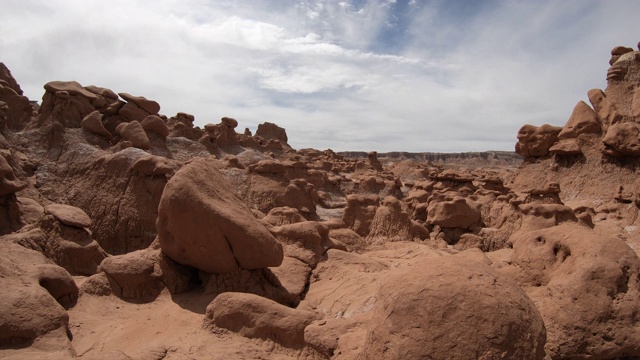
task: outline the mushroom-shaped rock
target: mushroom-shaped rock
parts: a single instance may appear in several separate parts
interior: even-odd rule
[[[369,164],[374,170],[379,171],[383,171],[383,169],[382,165],[377,157],[377,153],[376,151],[372,151],[368,153],[368,162]]]
[[[569,119],[558,136],[560,140],[572,138],[576,138],[580,135],[589,133],[598,134],[602,131],[600,123],[598,120],[598,116],[594,110],[583,101],[579,101],[575,106]]]
[[[241,269],[247,270],[278,266],[284,257],[282,247],[269,232],[253,215],[248,207],[235,195],[235,191],[217,169],[215,160],[211,158],[201,158],[193,161],[178,171],[165,186],[158,209],[157,227],[160,244],[163,252],[179,263],[192,266],[209,273],[226,273]]]
[[[223,117],[222,119],[221,117],[221,123],[229,128],[234,129],[238,126],[238,122],[235,119],[227,117]]]
[[[610,152],[605,147],[605,153],[612,155],[632,156],[635,157],[640,156],[640,127],[637,123],[631,122],[622,123],[621,121],[610,126],[604,137],[602,138],[602,142],[609,148],[610,148],[616,151]]]
[[[161,273],[160,269],[149,256],[145,256],[150,252],[145,249],[122,255],[114,256],[109,257],[103,260],[97,271],[103,272],[107,275],[112,291],[117,295],[127,299],[133,299],[146,300],[155,298],[163,288],[163,286],[160,280]]]
[[[157,115],[160,110],[160,105],[155,101],[149,100],[142,96],[134,96],[127,93],[118,93],[119,96],[126,101],[136,104],[140,108],[149,114],[153,115]]]
[[[517,153],[524,156],[537,157],[542,157],[547,155],[551,146],[558,140],[558,134],[561,132],[562,128],[545,124],[539,127],[531,125],[524,125],[519,131],[517,136],[518,140],[515,147],[516,154]]]
[[[370,323],[363,354],[364,358],[393,359],[544,359],[545,327],[539,312],[524,291],[508,277],[500,274],[489,266],[486,257],[477,250],[470,250],[457,255],[437,257],[394,272],[385,279]]]
[[[61,92],[66,92],[70,95],[78,95],[86,98],[90,100],[94,100],[97,96],[93,93],[87,90],[79,83],[75,81],[53,81],[44,85],[44,89],[52,93]]]
[[[480,221],[481,217],[479,206],[466,198],[460,196],[456,196],[452,199],[443,201],[433,201],[429,204],[428,209],[427,222],[430,224],[448,228],[461,228],[466,229]]]
[[[276,226],[296,223],[305,221],[305,219],[296,208],[285,206],[283,207],[277,207],[270,210],[269,212],[262,220],[271,225]]]
[[[520,230],[531,230],[542,229],[552,227],[564,222],[579,222],[573,211],[570,207],[561,204],[553,203],[533,202],[519,205],[518,207],[524,216],[523,217]]]
[[[151,145],[150,141],[145,132],[141,124],[137,121],[131,121],[131,122],[123,126],[120,131],[120,134],[124,140],[130,141],[134,147],[141,149],[150,149]]]
[[[50,204],[45,207],[45,212],[52,215],[61,222],[66,225],[74,227],[83,228],[87,228],[92,225],[92,221],[88,215],[81,209],[73,206],[62,204]]]
[[[620,239],[599,235],[585,226],[574,224],[565,224],[546,229],[526,232],[518,232],[512,236],[513,250],[502,250],[513,254],[501,269],[522,286],[533,301],[544,319],[547,332],[547,354],[554,359],[598,358],[603,359],[640,358],[640,301],[640,260],[633,250]]]
[[[372,220],[369,233],[366,239],[368,244],[377,244],[386,242],[401,241],[413,241],[412,227],[413,225],[407,213],[403,211],[399,200],[392,196],[388,196],[381,202],[381,206],[378,207]]]
[[[369,195],[351,194],[346,196],[347,204],[342,219],[347,226],[361,236],[365,236],[369,233],[371,224],[376,212],[376,210],[379,205],[379,197],[376,195]]]
[[[81,127],[97,135],[99,135],[111,140],[113,136],[104,126],[102,120],[102,114],[97,110],[84,117],[81,123]]]
[[[169,129],[166,124],[164,120],[159,117],[155,115],[149,115],[142,120],[141,124],[144,130],[150,132],[156,133],[164,138],[169,135]]]
[[[288,145],[288,138],[285,129],[280,127],[274,123],[266,122],[262,124],[259,124],[255,134],[255,136],[260,137],[266,140],[279,140],[281,144]]]
[[[293,309],[268,299],[253,294],[232,292],[226,292],[217,296],[209,305],[206,310],[206,317],[205,322],[216,327],[227,329],[249,338],[268,339],[286,347],[297,349],[304,347],[304,328],[316,319],[313,312]]]

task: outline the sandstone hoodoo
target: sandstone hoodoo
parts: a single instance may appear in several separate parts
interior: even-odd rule
[[[232,359],[640,359],[640,141],[640,52],[620,45],[612,49],[606,88],[587,91],[588,102],[578,101],[565,124],[525,124],[516,135],[515,152],[458,153],[358,152],[291,148],[285,129],[269,121],[259,125],[254,135],[242,118],[223,116],[209,123],[184,111],[165,117],[158,102],[141,96],[71,81],[46,82],[40,107],[31,103],[5,65],[0,63],[0,286],[0,358],[15,359]]]

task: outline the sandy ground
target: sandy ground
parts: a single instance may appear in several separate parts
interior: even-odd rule
[[[70,328],[73,339],[71,343],[78,359],[97,359],[145,359],[155,360],[164,359],[310,359],[318,358],[306,350],[296,351],[284,348],[269,340],[249,339],[221,330],[212,331],[203,326],[205,309],[212,299],[214,295],[204,295],[201,290],[197,289],[188,293],[172,296],[166,289],[154,302],[143,304],[130,303],[113,296],[97,296],[82,294],[76,306],[69,310]],[[0,358],[13,359],[69,359],[74,358],[73,352],[63,349],[68,343],[64,334],[57,333],[39,338],[31,347],[24,349],[0,351]],[[82,278],[76,278],[77,283],[81,283]]]

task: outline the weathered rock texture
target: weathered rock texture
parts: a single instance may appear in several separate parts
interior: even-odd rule
[[[233,189],[222,176],[211,159],[197,159],[179,170],[165,187],[159,206],[157,223],[158,233],[161,248],[168,256],[180,263],[192,266],[209,273],[224,273],[244,269],[249,270],[281,265],[283,256],[282,247],[273,237],[264,226],[257,222],[252,213],[235,194]]]

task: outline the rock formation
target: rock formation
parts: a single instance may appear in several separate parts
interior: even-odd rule
[[[68,80],[45,83],[41,107],[33,106],[5,65],[0,63],[0,247],[0,358],[162,359],[166,358],[445,359],[455,358],[574,359],[640,359],[639,307],[640,275],[640,145],[638,141],[640,114],[640,52],[623,46],[612,49],[607,89],[588,91],[589,103],[578,101],[565,125],[523,125],[514,152],[447,154],[407,153],[337,153],[332,150],[292,149],[284,129],[270,122],[259,125],[257,131],[235,132],[242,121],[227,117],[200,128],[194,116],[182,111],[171,117],[160,114],[160,104],[144,97]]]

